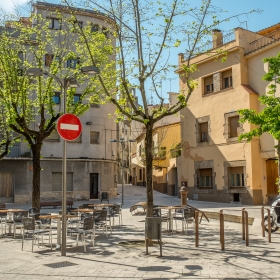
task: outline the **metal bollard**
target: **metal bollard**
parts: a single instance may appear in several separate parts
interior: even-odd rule
[[[198,237],[199,231],[199,212],[197,211],[195,211],[195,247],[198,247],[199,245],[199,235]]]
[[[271,243],[271,224],[270,213],[270,209],[266,209],[268,214],[268,242]]]
[[[243,208],[242,211],[242,240],[245,240],[245,208]]]
[[[265,233],[264,220],[264,207],[262,207],[261,210],[262,224],[261,222],[262,228],[262,236],[265,237]]]
[[[249,246],[249,232],[248,217],[248,212],[246,211],[244,211],[245,226],[246,236],[246,246]]]
[[[225,250],[224,233],[224,217],[223,210],[220,210],[220,236],[221,250]]]

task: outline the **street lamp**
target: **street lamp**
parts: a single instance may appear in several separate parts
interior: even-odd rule
[[[123,166],[124,168],[123,160],[124,148],[125,142],[135,142],[137,141],[132,139],[128,140],[123,139],[125,138],[120,138],[119,140],[113,139],[114,140],[110,140],[110,142],[117,142],[121,143],[122,147],[122,154],[121,161],[122,159],[121,163],[122,171],[122,206],[124,203],[124,170]]]
[[[64,78],[60,78],[42,69],[38,68],[29,68],[26,72],[28,76],[41,76],[46,75],[52,78],[60,84],[61,88],[63,88],[63,114],[66,114],[67,94],[67,87],[78,87],[79,85],[75,78],[76,74]],[[63,164],[62,162],[63,167],[62,192],[62,234],[61,255],[66,257],[66,239],[67,235],[66,230],[66,180],[67,168],[66,145],[67,141],[63,138]],[[85,66],[80,69],[81,73],[88,74],[99,74],[99,69],[93,66]]]

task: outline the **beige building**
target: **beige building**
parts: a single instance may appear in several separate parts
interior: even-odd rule
[[[186,182],[189,192],[189,198],[208,201],[229,202],[248,204],[260,204],[270,202],[277,194],[277,187],[275,183],[277,175],[277,166],[275,162],[276,154],[274,147],[275,143],[271,136],[265,134],[259,138],[255,138],[250,142],[238,142],[238,136],[243,132],[249,131],[254,127],[247,123],[243,124],[239,123],[239,116],[237,111],[244,108],[253,109],[258,112],[263,109],[258,100],[260,95],[266,94],[269,83],[262,80],[262,76],[266,73],[268,66],[263,63],[263,58],[274,56],[280,52],[280,23],[255,33],[238,27],[233,33],[225,36],[217,29],[213,34],[213,48],[227,50],[227,60],[223,62],[215,57],[205,53],[191,58],[191,64],[197,64],[198,71],[193,74],[193,78],[198,81],[198,87],[194,90],[186,108],[181,111],[181,133],[183,142],[182,155],[177,159],[178,177],[179,184]],[[185,62],[183,53],[179,55],[180,90],[185,90],[185,78],[181,67]]]
[[[112,197],[117,195],[117,180],[118,165],[109,139],[116,139],[116,125],[115,120],[107,116],[116,110],[113,104],[91,104],[90,108],[80,118],[83,127],[81,136],[75,140],[67,143],[67,198],[71,198],[75,200],[88,199],[98,199],[100,196],[100,191],[109,191]],[[33,167],[31,155],[31,150],[25,141],[16,143],[11,149],[10,153],[7,157],[0,161],[0,202],[10,202],[21,203],[31,201]],[[42,166],[41,179],[41,199],[61,198],[63,144],[58,133],[54,131],[49,138],[45,139],[42,149],[41,168]],[[35,14],[39,15],[49,20],[49,28],[54,31],[63,29],[57,16],[57,12],[62,13],[65,18],[71,17],[69,10],[66,6],[59,5],[43,2],[36,2],[33,6]],[[103,31],[115,22],[106,15],[95,11],[75,8],[76,17],[80,26],[84,26],[89,23],[92,24],[93,32],[97,30]],[[53,100],[55,104],[53,109],[58,111],[61,105],[60,95],[56,95]],[[80,98],[82,90],[82,86],[77,89],[74,98],[74,102],[80,102]],[[48,59],[53,54],[45,54],[45,68],[48,69],[49,65],[47,65]],[[24,18],[28,25],[29,20]],[[71,61],[67,60],[67,66]],[[87,100],[83,100],[82,102],[88,102]]]
[[[153,174],[153,189],[160,192],[172,195],[178,195],[177,179],[176,158],[180,152],[181,135],[180,134],[180,114],[173,115],[165,117],[154,125],[153,138],[154,147]],[[132,130],[135,131],[135,138],[137,142],[132,151],[132,171],[133,183],[141,186],[145,186],[146,177],[145,162],[145,128],[143,125],[135,123]],[[174,93],[169,93],[169,103],[164,105],[167,107],[171,106],[176,103],[178,94]],[[153,108],[157,106],[153,104]]]

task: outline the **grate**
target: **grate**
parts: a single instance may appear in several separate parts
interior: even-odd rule
[[[77,265],[77,264],[66,261],[62,262],[60,262],[54,263],[46,264],[44,265],[52,268],[58,268],[70,266]]]

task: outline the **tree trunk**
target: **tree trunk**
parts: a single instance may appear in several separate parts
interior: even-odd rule
[[[32,148],[33,158],[33,169],[32,196],[32,207],[36,207],[39,211],[40,209],[40,177],[41,169],[40,160],[41,144],[37,142]]]
[[[278,140],[277,145],[277,149],[278,163],[277,161],[278,167],[278,182],[277,180],[278,188],[278,193],[280,193],[280,140]]]
[[[152,149],[153,145],[153,125],[149,122],[146,126],[145,150],[146,166],[146,182],[147,202],[147,217],[152,217],[153,215],[153,153]]]

